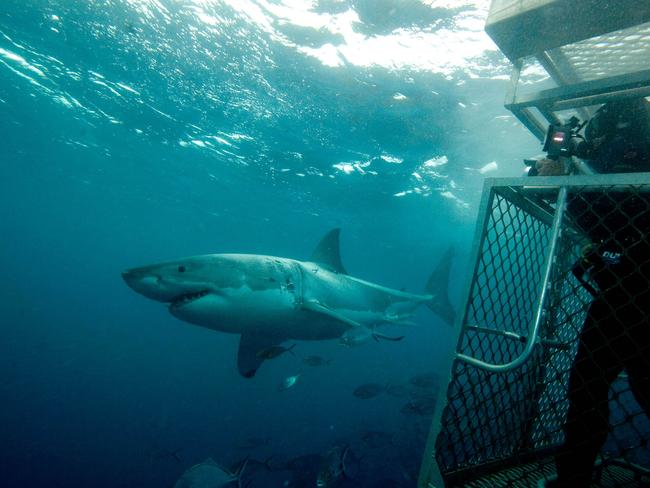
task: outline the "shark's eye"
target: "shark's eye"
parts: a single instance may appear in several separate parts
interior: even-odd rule
[[[185,266],[182,266],[182,265],[178,267],[178,271],[182,273],[186,271],[186,270]]]

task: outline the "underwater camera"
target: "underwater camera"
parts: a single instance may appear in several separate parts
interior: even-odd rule
[[[551,124],[548,128],[543,148],[547,158],[556,160],[562,157],[569,157],[581,154],[582,144],[585,140],[579,133],[585,124],[580,122],[581,121],[573,115],[566,124]],[[536,176],[535,160],[527,159],[523,162],[529,167],[528,176]]]
[[[567,157],[576,155],[575,150],[579,142],[584,139],[578,134],[584,125],[573,115],[566,124],[562,125],[552,124],[549,126],[544,144],[543,151],[547,153],[547,157],[551,159],[556,159],[561,156]]]

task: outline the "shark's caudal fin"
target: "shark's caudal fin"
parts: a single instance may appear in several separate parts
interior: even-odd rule
[[[450,325],[454,325],[455,316],[455,312],[449,299],[448,292],[451,264],[454,253],[454,249],[451,245],[442,256],[439,263],[430,276],[426,286],[426,292],[433,296],[427,304],[432,311],[437,314]]]
[[[347,274],[342,264],[340,256],[340,247],[339,243],[340,229],[336,228],[326,234],[321,240],[309,259],[309,261],[321,264],[333,271],[343,274]]]
[[[237,470],[233,474],[234,479],[237,483],[238,488],[242,488],[242,484],[241,482],[243,473],[249,461],[249,456],[247,456]]]
[[[257,353],[266,349],[283,341],[283,339],[278,337],[270,336],[251,331],[250,333],[243,333],[240,339],[237,362],[239,373],[246,378],[252,378],[264,360],[264,357]]]

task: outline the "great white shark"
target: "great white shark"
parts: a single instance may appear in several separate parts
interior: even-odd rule
[[[130,269],[121,274],[132,289],[150,299],[166,303],[171,314],[181,320],[221,332],[241,334],[238,355],[238,371],[246,378],[254,376],[264,359],[258,352],[287,340],[323,340],[339,338],[352,327],[373,328],[384,323],[403,323],[409,320],[420,305],[425,304],[449,324],[453,324],[454,312],[448,296],[448,285],[453,249],[446,251],[428,280],[424,294],[414,294],[381,286],[349,275],[342,265],[339,246],[340,229],[333,229],[323,237],[308,261],[254,254],[213,254],[196,256]]]

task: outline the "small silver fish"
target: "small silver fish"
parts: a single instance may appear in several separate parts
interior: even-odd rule
[[[230,486],[235,482],[240,487],[242,474],[248,462],[248,458],[243,462],[236,472],[232,472],[215,463],[210,457],[203,462],[193,466],[187,470],[175,484],[173,488],[193,488],[211,486],[209,487],[220,488]]]
[[[330,365],[332,360],[330,359],[325,359],[320,356],[314,355],[312,356],[308,356],[303,359],[303,363],[313,367],[326,365]]]
[[[393,444],[393,434],[389,433],[389,432],[368,430],[362,433],[361,438],[368,448],[372,449],[376,449],[385,447]]]
[[[316,486],[319,488],[326,488],[335,486],[339,483],[341,479],[347,477],[346,471],[345,460],[347,454],[349,450],[349,446],[343,447],[335,446],[326,453],[322,460],[320,468],[318,473]]]
[[[296,383],[298,379],[302,374],[300,372],[299,374],[287,377],[283,381],[279,386],[278,389],[280,391],[286,390],[294,386]]]
[[[404,398],[409,396],[409,392],[408,388],[404,385],[388,385],[386,388],[386,393],[393,397],[400,398]]]
[[[256,357],[262,359],[272,359],[277,357],[287,352],[295,356],[294,352],[292,350],[297,344],[294,344],[287,348],[282,346],[276,345],[266,348],[261,350],[256,353]]]
[[[271,441],[270,437],[259,438],[261,437],[250,437],[243,440],[236,445],[240,449],[249,450],[253,450],[264,446],[268,446]]]
[[[405,415],[430,416],[435,412],[436,402],[435,398],[427,398],[425,399],[418,399],[407,402],[401,409],[400,412]]]
[[[416,387],[426,389],[431,389],[438,386],[440,383],[440,376],[435,373],[422,373],[414,376],[409,380],[410,384]]]
[[[398,341],[403,340],[404,336],[391,337],[377,332],[373,329],[363,326],[357,326],[346,330],[339,340],[339,344],[348,347],[356,346],[368,342],[371,338],[378,342],[381,339],[392,341]]]
[[[375,397],[382,393],[385,389],[385,386],[377,383],[368,383],[358,386],[353,392],[354,396],[360,399],[370,399]]]

